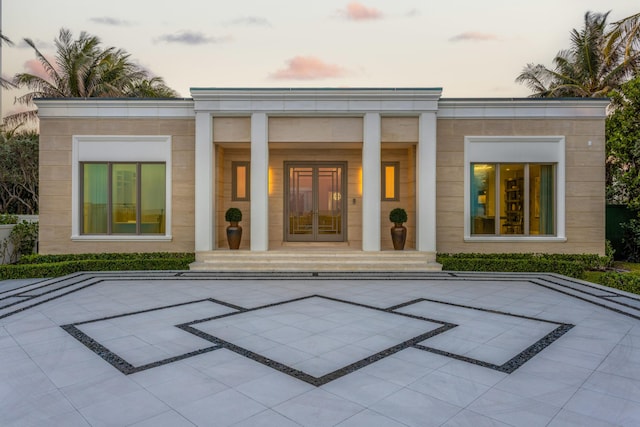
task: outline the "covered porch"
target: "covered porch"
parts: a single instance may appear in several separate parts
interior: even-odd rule
[[[196,260],[191,269],[230,271],[430,271],[440,267],[435,263],[436,161],[436,112],[440,89],[361,89],[303,90],[275,89],[241,90],[192,89],[196,112],[195,181],[195,232]],[[409,215],[406,251],[393,251],[389,234],[388,212],[395,207],[405,208]],[[231,206],[242,210],[243,243],[239,251],[229,251],[226,242],[224,213]],[[385,178],[393,180],[396,186],[390,197],[385,197]],[[397,173],[385,177],[385,164]]]

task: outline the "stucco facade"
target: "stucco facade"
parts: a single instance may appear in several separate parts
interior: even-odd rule
[[[604,124],[606,100],[440,99],[440,89],[334,89],[330,90],[288,89],[192,89],[193,100],[38,100],[40,119],[40,252],[47,253],[178,251],[210,252],[226,249],[224,212],[231,206],[242,209],[244,234],[241,249],[259,252],[315,247],[375,253],[392,249],[387,213],[397,206],[407,210],[407,249],[418,252],[509,252],[604,253]],[[131,204],[140,211],[129,220],[135,232],[120,232],[117,226],[119,188],[116,183],[116,168],[138,166],[132,182],[142,181]],[[105,192],[107,231],[94,232],[88,224],[90,170],[92,164],[109,171]],[[145,214],[144,169],[147,164],[161,165],[166,180],[160,210],[154,211],[163,225],[145,233],[150,216]],[[506,199],[511,183],[521,183],[517,204]],[[385,195],[385,179],[397,179],[392,199]],[[514,232],[511,210],[516,204],[520,212]],[[238,164],[247,173],[246,180],[236,177]],[[385,164],[397,173],[397,178],[385,174]],[[546,228],[537,225],[546,215]],[[238,185],[242,186],[242,197],[237,197]]]

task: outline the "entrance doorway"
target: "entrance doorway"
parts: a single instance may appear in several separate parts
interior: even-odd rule
[[[347,198],[345,192],[346,186],[347,162],[285,162],[285,241],[337,242],[345,240],[346,210],[345,202]]]

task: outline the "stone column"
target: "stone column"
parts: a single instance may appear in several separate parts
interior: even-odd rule
[[[215,248],[216,229],[215,224],[215,185],[213,178],[215,163],[215,151],[213,147],[212,116],[206,112],[196,112],[195,141],[195,251],[209,251]]]
[[[436,112],[426,112],[419,115],[419,140],[417,148],[416,173],[416,249],[425,252],[436,252],[436,157],[437,153],[436,134]]]
[[[366,113],[364,117],[363,130],[362,167],[362,251],[380,251],[381,243],[380,233],[381,223],[380,217],[381,201],[381,121],[380,113]]]
[[[268,134],[268,116],[264,113],[253,113],[251,117],[251,172],[250,176],[251,194],[251,228],[250,232],[251,240],[250,246],[252,251],[267,251],[269,243],[268,211],[269,185],[268,167],[269,163]]]

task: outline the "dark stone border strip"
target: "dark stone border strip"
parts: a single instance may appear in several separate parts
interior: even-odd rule
[[[491,369],[510,374],[517,369],[575,326],[571,324],[561,323],[544,319],[504,312],[496,310],[477,307],[424,298],[419,298],[408,302],[391,307],[387,310],[395,310],[425,301],[429,302],[485,312],[547,323],[555,324],[559,326],[539,340],[502,365],[498,365],[461,355],[418,344],[414,346],[415,348],[485,367]]]
[[[157,367],[216,350],[220,349],[221,346],[208,347],[191,352],[136,367],[125,360],[83,332],[71,323],[60,327],[115,368],[119,370],[122,374],[128,375]]]
[[[239,311],[244,311],[247,309],[228,303],[212,298],[203,298],[205,299],[196,300],[185,302],[151,308],[122,314],[103,317],[101,318],[78,322],[74,323],[74,325],[79,325],[102,321],[145,313],[192,304],[203,302],[212,302],[216,304],[225,306],[233,309]],[[229,314],[236,314],[234,313],[227,313],[221,316],[225,316]],[[215,316],[213,316],[216,318],[220,316]]]
[[[261,355],[229,342],[213,336],[187,325],[181,325],[180,328],[186,331],[217,344],[224,348],[283,373],[312,385],[318,387],[358,370],[407,348],[411,347],[420,342],[442,333],[456,326],[457,325],[447,324],[438,328],[410,339],[401,343],[383,350],[379,352],[331,372],[320,377],[316,377],[305,372],[294,368]]]
[[[1,319],[83,289],[89,286],[111,280],[208,280],[322,280],[340,279],[359,280],[428,280],[457,281],[461,280],[474,281],[491,279],[493,281],[506,281],[519,280],[543,287],[632,318],[640,320],[640,316],[574,294],[539,282],[546,281],[558,287],[566,288],[602,299],[615,304],[622,305],[633,310],[639,309],[629,305],[580,290],[559,282],[568,281],[583,286],[598,289],[593,286],[575,281],[570,278],[558,277],[544,273],[530,273],[514,274],[496,273],[493,277],[491,272],[435,272],[402,274],[378,272],[374,274],[358,272],[345,273],[331,272],[321,272],[319,276],[314,277],[307,273],[301,272],[277,273],[263,272],[258,276],[254,273],[240,272],[242,273],[228,272],[219,273],[213,272],[194,272],[178,270],[159,271],[141,272],[84,272],[66,276],[59,280],[68,280],[85,276],[81,281],[96,279],[94,283],[70,291],[16,310],[0,315]],[[633,298],[626,295],[617,294],[612,290],[613,295]],[[1,310],[5,309],[10,306],[4,306]],[[49,286],[46,284],[41,287]]]
[[[21,289],[31,286],[37,285],[47,281],[54,280],[56,279],[46,278],[42,278],[44,279],[39,280],[26,284],[13,288],[2,291],[0,291],[0,295],[11,292],[20,290]],[[6,279],[9,280],[21,280],[19,279]],[[0,300],[4,298],[0,297]]]
[[[418,344],[413,346],[414,348],[462,361],[486,368],[505,373],[510,374],[519,368],[575,326],[568,324],[562,324],[535,343],[524,350],[502,365],[498,365],[465,356]]]
[[[502,315],[536,321],[554,324],[561,324],[561,323],[544,319],[523,315],[506,312],[499,311],[499,310],[477,307],[454,303],[446,301],[435,300],[426,298],[418,298],[406,304],[402,304],[399,306],[404,307],[421,302],[430,302],[473,310]]]
[[[517,369],[572,328],[571,324],[562,324],[548,320],[502,312],[495,310],[463,305],[423,298],[414,299],[385,309],[351,301],[314,294],[289,300],[264,305],[249,309],[244,308],[212,298],[197,300],[80,322],[61,326],[67,332],[121,372],[126,375],[157,367],[198,355],[223,348],[315,386],[320,386],[360,369],[410,347],[430,352],[509,374]],[[192,326],[208,321],[305,300],[311,298],[319,298],[363,308],[379,311],[434,323],[438,323],[442,326],[385,349],[320,377],[316,377],[202,331]],[[141,366],[134,366],[77,328],[76,325],[96,322],[198,303],[207,301],[232,308],[236,311],[180,324],[174,326],[212,343],[213,346],[158,361]],[[412,314],[395,311],[424,301],[497,314],[560,325],[555,329],[501,366],[419,344],[428,339],[457,327],[457,325]]]
[[[315,386],[321,386],[325,384],[405,349],[413,346],[418,343],[456,327],[457,325],[407,313],[394,312],[387,309],[371,306],[364,304],[321,295],[311,295],[261,306],[211,318],[201,319],[176,326],[181,329],[213,343],[257,362]],[[217,337],[213,336],[195,328],[192,325],[230,316],[301,301],[312,298],[318,298],[383,312],[429,322],[441,324],[442,326],[371,355],[320,377],[316,377],[309,374],[276,361]]]
[[[54,286],[58,284],[66,281],[76,279],[83,275],[78,273],[68,276],[63,277],[58,279],[47,279],[34,283],[33,283],[9,290],[0,293],[0,300],[1,300],[15,296],[20,296],[35,297],[41,295],[25,295],[25,293],[30,293],[46,288],[50,286]],[[22,289],[34,285],[38,285],[29,290],[24,290]],[[2,295],[10,292],[15,292],[11,295]],[[43,283],[50,281],[52,283]]]
[[[618,308],[614,307],[601,303],[591,300],[585,297],[579,296],[566,291],[555,288],[553,286],[540,283],[538,283],[532,280],[531,283],[566,295],[589,303],[612,311],[635,319],[640,320],[640,315],[636,315],[625,311]],[[614,301],[608,300],[607,301],[631,308],[637,311],[637,308],[629,306],[626,304]],[[562,286],[564,285],[551,282],[555,285]],[[591,294],[587,294],[595,298],[599,298],[596,296]],[[574,290],[575,289],[570,287],[564,286],[570,289]]]
[[[97,279],[94,277],[90,277],[78,282],[74,283],[68,286],[73,286],[83,282],[95,279],[95,281],[93,282],[77,288],[61,294],[35,303],[15,310],[11,312],[0,315],[0,319],[4,318],[23,311],[28,309],[65,296],[83,289],[87,288],[103,281],[103,279]],[[36,297],[30,299],[22,302],[30,301]],[[59,290],[58,288],[51,293]],[[19,303],[13,303],[12,306]]]

